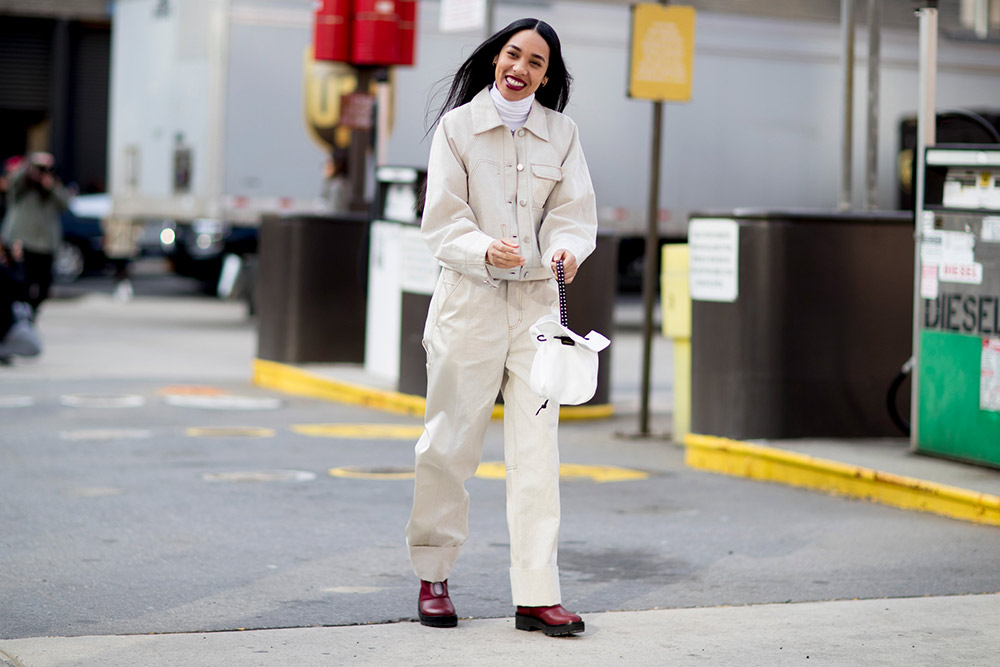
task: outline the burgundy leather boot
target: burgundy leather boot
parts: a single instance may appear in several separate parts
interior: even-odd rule
[[[546,636],[565,636],[584,632],[585,626],[580,616],[568,612],[560,605],[543,607],[528,607],[518,606],[516,610],[515,625],[517,629],[530,631],[541,630]]]
[[[421,580],[421,586],[418,605],[419,620],[421,624],[432,627],[457,627],[457,616],[453,605],[449,597],[447,580],[440,582],[429,582]]]

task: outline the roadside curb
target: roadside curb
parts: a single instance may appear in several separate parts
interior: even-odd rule
[[[424,415],[425,401],[423,397],[386,390],[373,388],[320,376],[290,365],[262,359],[254,359],[252,367],[252,383],[258,386],[289,394],[322,399],[352,405],[358,405],[391,413],[420,417]],[[613,416],[615,408],[610,404],[598,405],[560,406],[560,420],[579,420],[606,419]],[[492,419],[500,419],[503,415],[503,405],[496,405],[492,414]]]
[[[1000,526],[1000,497],[989,494],[847,464],[771,447],[706,435],[688,434],[684,441],[686,450],[685,463],[692,468],[758,480],[774,482],[850,497],[863,499],[897,508],[921,511],[977,523]]]

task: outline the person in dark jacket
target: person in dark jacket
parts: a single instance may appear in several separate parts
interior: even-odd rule
[[[50,153],[35,152],[31,154],[9,177],[7,200],[7,209],[0,232],[0,241],[9,249],[18,241],[23,249],[25,277],[30,286],[31,292],[28,302],[35,311],[47,297],[52,282],[54,256],[62,241],[61,212],[67,208],[72,195],[61,183],[55,173],[55,160]]]
[[[0,246],[0,364],[9,364],[13,356],[33,357],[41,353],[42,341],[30,318],[30,308],[27,304],[30,294],[30,286],[23,278],[23,272],[20,261],[21,249],[16,242],[9,256]]]

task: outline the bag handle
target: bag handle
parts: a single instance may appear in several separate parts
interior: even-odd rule
[[[556,272],[559,298],[560,322],[564,327],[568,327],[568,319],[565,286],[565,280],[563,264],[563,260],[557,260],[556,267]]]

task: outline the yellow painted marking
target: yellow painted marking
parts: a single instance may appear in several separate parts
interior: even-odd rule
[[[642,480],[649,478],[649,473],[637,470],[612,466],[573,464],[560,464],[560,479],[589,479],[598,483]],[[475,476],[486,479],[505,479],[505,464],[501,462],[485,462],[480,464]]]
[[[610,466],[571,464],[560,464],[560,477],[564,479],[589,479],[598,483],[642,480],[649,478],[650,474],[643,471]],[[391,467],[383,468],[366,468],[349,466],[329,469],[328,474],[335,477],[357,479],[384,480],[413,479],[414,475],[412,468]],[[505,478],[505,464],[501,462],[482,462],[474,475],[482,479],[501,480]]]
[[[275,436],[275,430],[269,428],[247,427],[193,427],[185,430],[185,435],[192,437],[251,437],[266,438]]]
[[[417,440],[425,428],[421,425],[385,424],[306,424],[291,426],[293,432],[312,437],[385,440]]]
[[[348,466],[349,467],[332,468],[328,470],[328,474],[334,477],[356,479],[389,480],[413,479],[414,475],[412,468],[380,468],[365,469],[360,467]]]
[[[209,386],[193,385],[169,385],[158,389],[157,395],[192,395],[215,396],[225,395],[227,392],[221,389]]]
[[[253,383],[259,386],[289,394],[322,399],[352,405],[359,405],[396,414],[423,417],[425,409],[425,398],[391,391],[372,388],[318,376],[291,366],[268,360],[254,359],[253,364]],[[561,420],[603,419],[613,417],[614,409],[609,403],[599,405],[561,406],[560,415]],[[503,418],[503,405],[496,405],[492,414],[493,419]]]
[[[787,484],[792,486],[816,489],[834,494],[864,499],[898,508],[922,511],[979,523],[1000,526],[1000,497],[993,495],[837,462],[779,449],[711,436],[688,434],[685,439],[687,466],[719,473]]]
[[[370,586],[340,586],[338,587],[329,587],[320,589],[321,592],[343,594],[367,594],[379,592],[383,588]]]

